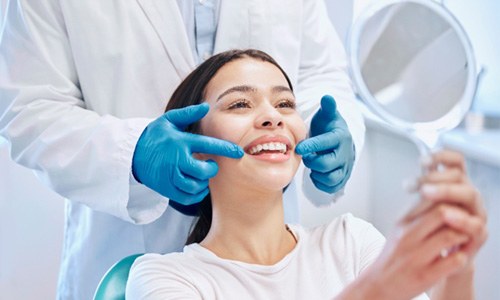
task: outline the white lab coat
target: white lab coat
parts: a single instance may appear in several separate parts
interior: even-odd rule
[[[180,82],[195,66],[182,18],[175,0],[82,1],[78,0],[60,1],[53,0],[39,1],[9,1],[6,21],[0,45],[0,134],[11,142],[11,156],[18,163],[34,170],[40,179],[53,190],[70,200],[66,202],[65,239],[58,296],[63,299],[90,299],[99,280],[112,263],[132,253],[173,251],[181,249],[192,219],[167,208],[169,200],[132,180],[131,162],[136,141],[147,124],[162,113],[171,94]],[[345,71],[346,65],[344,50],[328,19],[323,1],[314,0],[290,1],[284,0],[222,0],[215,46],[216,53],[233,48],[256,48],[266,51],[281,64],[290,77],[295,88],[299,108],[305,117],[310,116],[317,110],[321,95],[329,93],[336,98],[340,110],[347,122],[358,150],[362,148],[364,129],[361,115],[356,109],[349,80]]]

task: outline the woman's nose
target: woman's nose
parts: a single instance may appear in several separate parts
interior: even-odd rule
[[[258,128],[267,129],[272,129],[276,128],[283,127],[283,119],[281,114],[273,107],[272,108],[268,108],[260,112],[259,111],[259,115],[256,119],[256,125]]]

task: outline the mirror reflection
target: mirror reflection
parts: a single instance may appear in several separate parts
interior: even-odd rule
[[[428,7],[417,3],[397,3],[385,7],[368,19],[360,34],[358,58],[360,63],[361,74],[370,94],[372,94],[378,106],[393,116],[407,122],[432,122],[444,116],[458,105],[464,93],[469,73],[465,48],[456,31],[447,20]]]

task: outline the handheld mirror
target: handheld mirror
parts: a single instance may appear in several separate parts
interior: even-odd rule
[[[351,29],[348,45],[350,70],[357,93],[373,112],[386,122],[407,132],[418,145],[421,155],[426,155],[436,145],[440,133],[453,128],[459,124],[471,106],[477,83],[477,75],[476,65],[471,44],[461,25],[443,5],[430,0],[417,0],[401,1],[379,1],[361,14]]]

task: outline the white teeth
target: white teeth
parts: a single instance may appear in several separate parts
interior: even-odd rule
[[[258,153],[262,151],[262,150],[279,151],[282,153],[286,153],[287,149],[287,145],[283,143],[277,142],[272,142],[270,143],[260,144],[253,147],[249,150],[249,153],[253,155]]]

